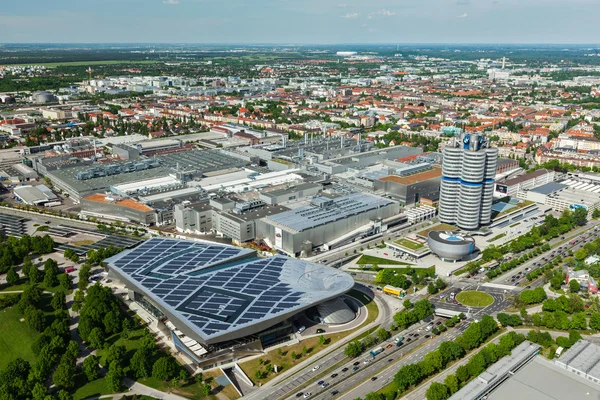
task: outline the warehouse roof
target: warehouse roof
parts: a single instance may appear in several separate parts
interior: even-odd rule
[[[148,212],[153,211],[153,209],[147,206],[132,199],[128,198],[123,199],[111,198],[104,194],[97,193],[86,197],[85,196],[84,200],[108,204],[113,204],[119,206],[128,208],[139,211]]]
[[[523,182],[530,180],[543,175],[553,172],[546,169],[538,169],[538,170],[518,176],[514,178],[506,180],[502,184],[509,186],[516,185]]]
[[[550,182],[548,183],[532,189],[530,189],[530,191],[541,194],[546,195],[559,191],[567,187],[567,185],[562,184],[554,182]]]
[[[442,169],[438,167],[434,167],[430,170],[418,173],[412,175],[404,176],[391,175],[386,177],[381,178],[378,180],[385,181],[389,181],[401,184],[408,185],[414,184],[423,181],[437,178],[441,177],[442,173]]]
[[[265,218],[266,222],[271,221],[283,227],[299,232],[319,226],[323,225],[386,206],[394,203],[387,199],[363,193],[353,193],[348,195],[332,199],[321,196],[315,196],[309,205],[274,215]]]

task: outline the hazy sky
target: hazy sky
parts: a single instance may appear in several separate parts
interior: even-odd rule
[[[0,7],[1,42],[25,43],[34,42],[98,43],[102,42],[261,43],[600,43],[600,0],[7,0]]]

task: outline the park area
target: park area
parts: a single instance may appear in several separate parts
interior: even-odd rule
[[[456,300],[462,304],[466,306],[479,308],[486,307],[492,304],[494,300],[492,296],[484,292],[472,291],[464,291],[456,294]]]

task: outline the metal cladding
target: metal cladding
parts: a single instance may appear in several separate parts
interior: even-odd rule
[[[261,259],[251,250],[211,243],[204,243],[173,239],[151,238],[133,249],[122,252],[106,260],[110,272],[137,294],[141,295],[184,333],[205,344],[210,344],[238,339],[260,332],[308,308],[338,297],[354,287],[354,280],[347,273],[322,265],[278,255]]]
[[[489,224],[491,220],[494,183],[498,158],[498,149],[490,147],[489,140],[482,134],[474,134],[464,133],[445,148],[443,155],[442,176],[440,193],[439,216],[442,222],[456,225],[462,229],[471,230],[477,229],[480,225]]]
[[[456,234],[451,232],[435,231],[431,231],[428,235],[428,245],[432,252],[442,259],[454,261],[460,260],[469,255],[475,250],[475,240],[470,236],[462,234]]]

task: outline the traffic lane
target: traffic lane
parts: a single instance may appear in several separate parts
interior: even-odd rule
[[[586,240],[592,238],[596,238],[600,236],[600,231],[595,231],[591,232],[589,231],[596,228],[597,224],[595,222],[589,226],[587,225],[577,229],[575,232],[570,232],[574,235],[570,236],[568,233],[562,237],[569,236],[566,240],[561,237],[553,239],[549,242],[550,246],[562,241],[567,240],[569,241],[574,240],[579,242],[575,244],[580,244],[582,240]],[[561,253],[569,250],[569,245],[568,242],[556,248],[552,248],[548,251],[544,253],[514,269],[506,272],[505,274],[521,272],[529,265],[549,255],[552,251],[556,252],[559,248]],[[505,281],[506,277],[503,274],[493,280],[493,282],[501,283]],[[514,258],[518,258],[527,251],[515,253]],[[584,239],[580,238],[584,235]]]
[[[569,248],[563,247],[560,251],[556,252],[552,255],[542,258],[541,262],[535,264],[527,270],[517,279],[507,278],[506,280],[509,284],[517,286],[527,281],[526,275],[538,269],[551,262],[555,257],[560,256],[564,257],[568,256],[568,251],[575,252],[582,248],[588,243],[596,239],[598,234],[596,234],[588,238],[581,240],[575,245]]]
[[[366,374],[370,371],[371,375],[378,370],[382,368],[383,365],[387,364],[389,359],[396,360],[420,345],[425,339],[425,335],[431,335],[423,326],[415,327],[402,333],[405,338],[405,343],[402,347],[397,347],[391,338],[375,347],[386,347],[391,345],[391,348],[384,350],[384,352],[374,358],[369,355],[370,349],[364,352],[361,358],[350,359],[348,363],[344,364],[334,371],[329,372],[326,376],[313,376],[308,380],[318,378],[317,382],[322,380],[330,384],[327,388],[323,388],[315,383],[302,390],[302,393],[311,392],[313,396],[322,392],[334,391],[333,387],[341,381],[351,378],[352,382],[356,382],[357,377]],[[354,371],[355,363],[359,363],[358,371]],[[333,373],[339,374],[334,378],[330,378]],[[297,394],[291,394],[288,398],[294,398]],[[433,321],[441,324],[441,319]],[[347,372],[342,372],[343,368],[347,368]],[[369,363],[365,364],[364,360],[369,360]]]
[[[369,393],[379,390],[388,384],[393,381],[395,375],[402,366],[418,362],[424,358],[426,354],[438,348],[443,341],[451,341],[457,338],[468,325],[468,323],[461,323],[454,328],[439,336],[434,336],[420,348],[402,358],[397,362],[390,363],[385,369],[374,374],[364,374],[362,383],[356,386],[356,379],[351,382],[346,382],[338,389],[342,395],[336,398],[340,400],[351,400],[359,397],[363,398]],[[329,392],[329,396],[318,396],[317,399],[335,398]],[[378,376],[375,381],[370,380],[372,376]]]

